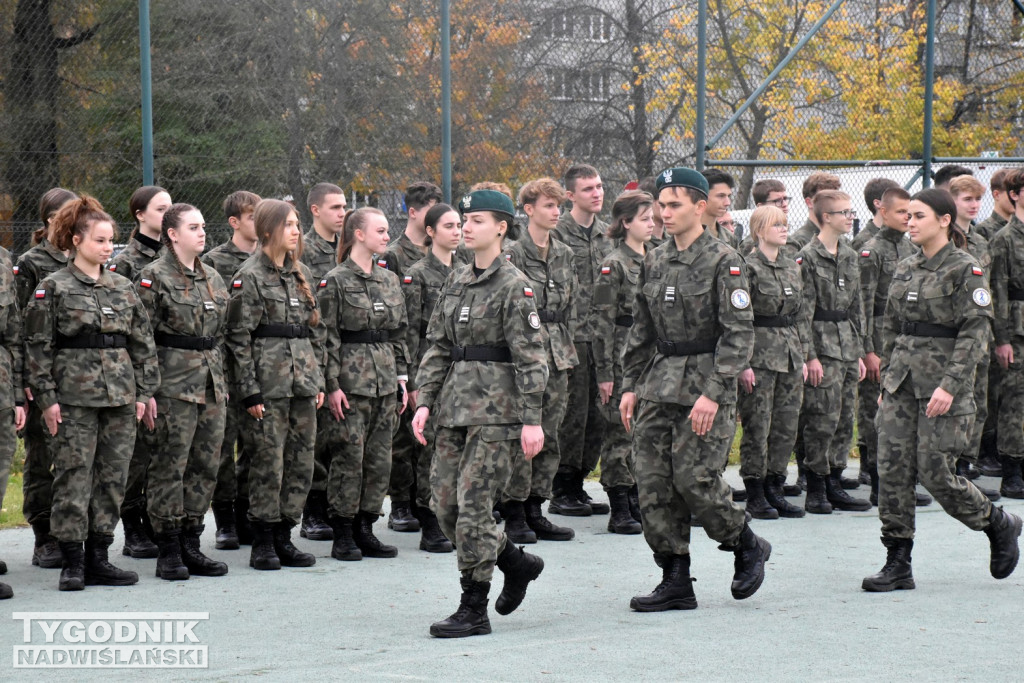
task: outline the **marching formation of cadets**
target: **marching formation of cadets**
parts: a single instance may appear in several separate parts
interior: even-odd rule
[[[13,389],[3,400],[0,479],[6,482],[19,431],[25,443],[24,514],[35,534],[32,565],[60,569],[59,590],[135,584],[138,574],[110,563],[109,548],[120,520],[128,558],[155,558],[155,577],[171,581],[229,572],[201,549],[206,513],[212,506],[218,550],[251,545],[251,568],[311,567],[316,558],[293,545],[293,534],[331,543],[331,556],[341,562],[398,555],[372,529],[390,497],[389,529],[420,534],[421,551],[456,554],[463,594],[457,611],[429,628],[434,637],[490,634],[487,604],[495,566],[504,578],[494,609],[504,616],[517,608],[545,564],[522,545],[574,539],[575,531],[548,518],[607,515],[610,533],[644,536],[664,577],[650,594],[632,597],[630,608],[643,612],[697,607],[690,570],[690,529],[697,525],[736,557],[731,595],[744,600],[761,586],[772,545],[752,531],[749,522],[878,507],[886,558],[880,571],[862,580],[866,592],[915,588],[911,567],[916,507],[937,501],[947,513],[990,538],[992,577],[1008,577],[1017,564],[1021,519],[992,504],[1002,496],[1024,499],[1024,170],[1000,170],[991,177],[995,213],[977,222],[984,187],[963,167],[940,168],[933,188],[911,195],[890,179],[873,179],[863,194],[872,219],[850,240],[855,211],[837,176],[814,172],[802,185],[810,218],[790,233],[786,187],[776,179],[756,182],[749,234],[740,240],[727,216],[735,181],[720,170],[669,169],[615,198],[610,225],[600,220],[605,191],[596,168],[576,164],[562,180],[531,180],[514,199],[506,186],[481,182],[452,208],[430,182],[406,188],[407,226],[393,243],[384,213],[369,207],[348,211],[341,188],[321,182],[307,195],[314,226],[303,235],[294,206],[241,191],[223,201],[232,239],[207,251],[204,216],[158,187],[142,187],[129,200],[135,224],[129,243],[114,259],[117,226],[95,199],[56,188],[43,194],[33,248],[0,269],[0,374]],[[739,421],[742,490],[732,490],[722,478]],[[590,497],[582,484],[599,463],[607,504]],[[856,422],[861,478],[844,477]],[[999,491],[976,486],[979,474],[1002,477]],[[799,478],[787,483],[787,465],[795,451]],[[868,485],[867,500],[848,492]]]

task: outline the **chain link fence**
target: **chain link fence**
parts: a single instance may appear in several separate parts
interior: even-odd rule
[[[439,0],[224,0],[154,1],[151,13],[155,183],[202,210],[217,243],[228,234],[220,207],[223,197],[239,188],[294,201],[308,224],[304,195],[314,182],[331,181],[346,189],[350,205],[379,205],[397,226],[403,222],[402,189],[413,180],[441,181]],[[667,0],[585,0],[572,6],[550,0],[452,0],[452,176],[455,195],[484,179],[514,188],[539,175],[559,176],[571,162],[588,162],[600,169],[611,197],[627,184],[674,164],[696,164],[698,17],[696,3]],[[755,179],[779,176],[791,190],[794,222],[801,220],[800,181],[814,169],[775,167],[791,161],[919,160],[923,152],[925,1],[846,0],[803,45],[799,45],[833,4],[816,0],[711,0],[707,8],[707,164],[722,166],[738,179],[735,205],[748,208]],[[0,243],[19,253],[38,224],[37,201],[46,188],[59,185],[96,195],[128,232],[128,198],[142,180],[138,3],[130,0],[0,0]],[[946,157],[1019,156],[1022,127],[1019,98],[1024,72],[1021,18],[1009,1],[954,0],[938,4],[933,154]],[[869,178],[880,174],[906,184],[918,169],[914,166],[850,167],[837,171],[855,197]],[[775,66],[799,44],[797,54],[759,96],[751,98]],[[763,160],[763,166],[729,166],[732,160]],[[726,126],[749,98],[754,102]]]

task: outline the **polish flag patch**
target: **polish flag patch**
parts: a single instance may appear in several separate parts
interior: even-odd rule
[[[44,289],[37,289],[34,294],[36,300],[37,299],[44,299],[46,295],[46,290]]]
[[[729,268],[730,275],[735,276],[737,276],[741,275],[741,269],[742,268],[733,266]]]
[[[610,274],[611,269],[610,266],[602,266],[601,270],[601,274],[604,275]]]
[[[407,275],[403,277],[403,283],[406,284],[410,284],[414,281],[413,280],[412,276]]]
[[[140,286],[147,288],[151,288],[153,283],[152,280],[143,278],[140,282]]]
[[[796,262],[798,265],[802,265],[803,261],[803,257],[798,257],[796,258]]]
[[[16,275],[19,273],[19,266],[15,265],[13,268],[13,272],[15,276]]]
[[[378,266],[386,269],[388,266],[387,261],[384,259],[380,259],[376,262]]]
[[[237,289],[242,287],[242,281],[241,279],[237,279],[233,281],[232,286],[233,289]]]
[[[972,271],[974,275],[979,276],[983,275],[983,270],[979,267],[972,267]]]
[[[506,261],[510,262],[511,260],[511,255],[510,253],[506,253],[505,256]]]
[[[864,257],[869,257],[871,252],[869,251],[871,250],[864,250],[861,252],[861,256]]]
[[[116,272],[117,268],[117,264],[111,264],[113,265],[109,265],[107,269],[111,272]]]
[[[532,288],[528,287],[524,287],[523,292],[526,297],[531,297],[531,299],[534,295]]]
[[[320,280],[319,284],[319,288],[323,288],[327,286],[327,282],[326,278]]]

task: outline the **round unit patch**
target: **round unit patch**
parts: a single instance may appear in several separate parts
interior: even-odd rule
[[[750,304],[750,298],[748,292],[743,289],[735,289],[731,296],[731,304],[737,309],[746,309]]]
[[[528,319],[531,327],[535,329],[540,329],[541,323],[538,312],[531,312]]]
[[[982,288],[978,288],[974,290],[972,297],[973,300],[978,306],[985,307],[991,304],[991,296],[987,289]]]

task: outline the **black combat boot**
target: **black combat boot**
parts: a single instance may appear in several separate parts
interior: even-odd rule
[[[1002,467],[1002,480],[1000,488],[1001,495],[1008,498],[1020,499],[1024,498],[1024,478],[1022,478],[1021,460],[1012,458],[1007,456],[1000,456]]]
[[[221,550],[231,550],[238,549],[240,545],[235,525],[235,518],[234,505],[230,500],[226,502],[214,502],[212,506],[216,526],[215,547]]]
[[[834,510],[826,495],[826,486],[825,481],[827,478],[808,471],[806,475],[807,492],[805,502],[805,509],[807,513],[814,514],[831,514]]]
[[[14,596],[13,590],[10,585],[0,582],[0,600],[10,599]]]
[[[253,535],[249,566],[259,570],[280,570],[282,565],[281,561],[276,552],[274,544],[274,530],[271,524],[261,521],[250,521],[249,526]]]
[[[416,532],[421,530],[420,523],[413,514],[411,508],[410,501],[400,501],[392,500],[390,513],[388,518],[387,527],[398,532]]]
[[[509,541],[514,544],[533,544],[537,542],[538,536],[527,523],[523,501],[509,500],[503,504],[504,532]]]
[[[127,586],[137,584],[139,576],[136,572],[123,570],[111,564],[108,559],[108,550],[113,541],[113,535],[103,535],[90,532],[85,543],[85,585]]]
[[[860,484],[859,478],[849,478],[842,476],[843,470],[846,468],[834,468],[838,470],[838,479],[841,486],[844,490],[855,490],[859,488]]]
[[[568,516],[590,516],[594,514],[590,505],[579,500],[575,483],[579,471],[571,468],[560,468],[553,480],[553,496],[548,509],[549,514],[554,514]]]
[[[634,484],[629,490],[628,499],[630,513],[634,520],[642,525],[643,523],[638,494],[638,485]]]
[[[764,484],[764,490],[765,498],[770,506],[776,509],[779,517],[788,518],[799,518],[804,517],[806,513],[804,509],[789,503],[786,499],[782,487],[785,480],[785,474],[780,474],[774,475],[769,473],[766,478]]]
[[[808,490],[808,476],[809,472],[802,463],[802,459],[798,459],[798,475],[796,484],[800,489],[801,493]],[[791,495],[800,495],[798,492]]]
[[[783,473],[781,487],[782,485],[783,494],[787,497],[794,497],[802,495],[804,493],[806,484],[806,478],[803,478],[803,484],[800,483],[800,477],[798,476],[797,482],[793,484],[786,483],[786,475]]]
[[[764,579],[766,562],[770,559],[772,547],[768,541],[756,535],[745,523],[736,546],[719,546],[720,549],[734,552],[735,556],[734,565],[734,576],[731,585],[731,591],[734,598],[740,600],[750,597],[758,590]]]
[[[915,505],[918,507],[923,507],[933,504],[933,498],[929,494],[920,492],[915,489]]]
[[[315,565],[316,560],[313,554],[301,551],[292,543],[291,534],[294,524],[283,520],[273,525],[273,546],[282,566],[291,567],[309,567]]]
[[[979,451],[979,456],[976,465],[982,475],[992,477],[1002,477],[1002,465],[998,454],[997,441],[997,434],[994,432],[983,434]]]
[[[488,595],[490,588],[490,582],[480,582],[465,578],[460,579],[462,593],[459,609],[445,620],[432,624],[429,630],[431,636],[442,638],[455,638],[491,634],[491,629],[487,613]]]
[[[228,565],[223,562],[213,560],[201,552],[201,536],[205,528],[202,524],[194,527],[183,530],[181,534],[181,548],[182,560],[192,576],[204,576],[213,577],[228,574]]]
[[[301,521],[300,536],[309,540],[326,541],[332,540],[332,530],[326,520],[327,514],[327,498],[326,491],[315,491],[311,490],[308,494]]]
[[[913,578],[911,563],[912,539],[882,537],[882,544],[887,548],[887,559],[885,564],[879,572],[863,579],[862,584],[862,589],[869,592],[887,592],[895,590],[913,590],[916,586]]]
[[[59,542],[58,546],[62,555],[62,568],[59,580],[59,591],[80,591],[84,589],[85,583],[85,565],[83,543],[79,542]]]
[[[235,521],[235,526],[240,545],[252,545],[253,539],[253,535],[247,515],[249,508],[249,503],[248,498],[238,497],[235,501],[234,507]]]
[[[165,533],[157,533],[156,538],[159,551],[155,573],[155,577],[170,581],[187,580],[190,576],[189,571],[182,560],[180,542],[181,530],[177,528]]]
[[[877,465],[869,469],[870,485],[869,501],[872,506],[878,506],[879,484],[879,477],[877,467]]]
[[[764,484],[763,480],[756,478],[748,478],[743,480],[746,493],[746,510],[754,519],[773,520],[779,518],[779,513],[765,498]]]
[[[524,504],[524,511],[527,525],[536,535],[537,539],[548,541],[568,541],[574,539],[575,533],[573,529],[556,525],[544,516],[542,510],[544,499],[539,496],[530,496]]]
[[[334,516],[327,518],[333,530],[333,540],[331,556],[340,561],[360,561],[363,557],[362,552],[356,544],[353,538],[353,519]]]
[[[360,511],[357,515],[353,529],[353,536],[355,542],[362,552],[364,557],[379,558],[393,558],[397,556],[397,547],[384,544],[374,535],[372,525],[380,517],[376,514]]]
[[[610,513],[610,505],[603,502],[596,501],[589,496],[584,487],[586,477],[586,473],[581,470],[576,476],[574,481],[577,499],[583,504],[589,506],[593,515],[602,515]]]
[[[1010,576],[1018,563],[1019,555],[1019,543],[1018,539],[1022,530],[1022,518],[993,505],[989,517],[990,523],[984,530],[990,541],[990,574],[997,579],[1002,579]]]
[[[35,537],[35,541],[31,563],[41,568],[61,568],[63,563],[60,548],[56,540],[50,533],[50,522],[48,518],[33,522],[32,527]]]
[[[963,457],[957,459],[955,467],[955,475],[960,476],[973,481],[982,475],[979,469],[970,461]]]
[[[840,482],[840,475],[842,470],[839,468],[833,468],[830,476],[825,478],[826,495],[829,502],[835,510],[854,511],[867,511],[871,509],[871,503],[867,500],[850,497],[843,488]]]
[[[634,535],[642,533],[642,525],[632,517],[629,507],[629,487],[623,486],[611,487],[607,492],[611,510],[607,530],[612,533],[628,535]]]
[[[123,525],[125,541],[122,554],[137,559],[158,558],[159,551],[157,547],[150,539],[146,533],[141,508],[134,507],[121,510],[121,520]]]
[[[659,612],[673,609],[690,610],[697,608],[697,603],[692,585],[695,580],[689,576],[690,562],[690,555],[666,555],[655,553],[655,562],[662,570],[662,580],[650,594],[633,597],[630,602],[630,609],[640,612]]]
[[[522,548],[506,541],[505,547],[497,558],[496,566],[504,575],[504,581],[502,589],[495,603],[495,610],[502,615],[507,615],[514,611],[522,603],[527,591],[528,583],[538,578],[544,567],[544,562],[540,557],[525,552]]]
[[[420,549],[430,553],[451,553],[454,549],[452,543],[443,534],[435,514],[427,508],[417,507],[415,511],[421,523],[421,537],[419,545]]]

